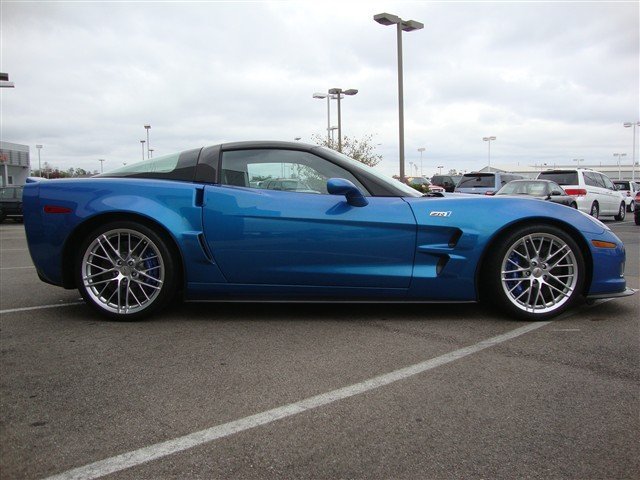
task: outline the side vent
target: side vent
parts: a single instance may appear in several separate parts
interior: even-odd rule
[[[436,266],[436,274],[439,276],[445,267],[449,260],[449,256],[443,256],[439,258],[439,259]]]
[[[462,235],[462,230],[458,229],[456,229],[452,236],[450,238],[448,244],[449,248],[452,248],[456,246]]]
[[[201,234],[198,234],[198,238],[201,248],[203,252],[207,258],[211,263],[214,263],[212,255],[206,243],[203,233],[199,233]]]

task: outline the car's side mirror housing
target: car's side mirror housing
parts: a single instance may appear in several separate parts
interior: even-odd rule
[[[345,195],[348,204],[357,207],[363,207],[368,205],[368,201],[363,194],[351,181],[341,178],[332,178],[327,181],[327,190],[330,195]]]
[[[561,196],[562,194],[563,193],[557,190],[553,190],[552,192],[551,190],[550,196]]]

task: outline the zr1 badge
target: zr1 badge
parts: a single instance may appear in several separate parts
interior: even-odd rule
[[[451,216],[452,211],[442,211],[444,212],[438,211],[431,211],[430,214],[431,217],[447,217]]]

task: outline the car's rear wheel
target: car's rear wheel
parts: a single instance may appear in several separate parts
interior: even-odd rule
[[[543,320],[559,314],[572,306],[580,299],[585,279],[585,264],[581,250],[575,241],[565,231],[550,225],[535,226],[518,228],[497,244],[488,259],[483,272],[487,277],[489,299],[485,296],[484,300],[497,301],[498,305],[508,312],[526,320]]]
[[[590,211],[590,215],[595,218],[598,219],[599,217],[599,206],[597,202],[594,202],[591,207]]]
[[[577,203],[573,202],[574,203],[571,203],[570,207],[574,208],[575,209],[579,208],[578,207]]]
[[[614,216],[614,219],[617,221],[622,221],[625,219],[626,213],[626,207],[624,202],[621,202],[619,209],[618,215]]]
[[[154,230],[137,222],[125,221],[116,221],[104,225],[90,233],[82,244],[76,259],[76,281],[80,292],[86,302],[103,314],[115,320],[135,320],[152,313],[167,303],[175,292],[175,263],[167,241]]]
[[[628,204],[627,211],[630,213],[634,213],[635,209],[635,202],[632,200],[629,205]]]

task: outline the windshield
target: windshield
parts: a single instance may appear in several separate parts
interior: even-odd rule
[[[547,192],[547,183],[540,181],[533,181],[521,182],[515,181],[507,184],[500,189],[497,193],[499,195],[521,195],[544,196]]]
[[[370,167],[347,156],[341,153],[326,147],[318,147],[322,150],[326,152],[339,157],[353,167],[354,170],[359,170],[365,172],[370,175],[372,175],[400,190],[407,196],[416,197],[420,197],[424,195],[413,188],[380,172],[374,168]]]
[[[539,174],[538,178],[541,179],[551,180],[555,182],[560,185],[579,185],[578,175],[577,171],[550,171],[548,172],[543,172]]]
[[[495,187],[495,181],[494,174],[473,174],[471,175],[464,175],[456,187],[460,188],[490,187]]]

